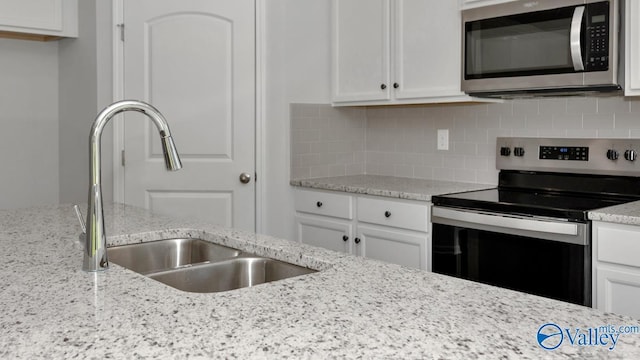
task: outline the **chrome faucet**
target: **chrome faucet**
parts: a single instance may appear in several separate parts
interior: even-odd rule
[[[84,256],[82,269],[89,272],[102,271],[108,269],[108,261],[106,249],[106,237],[105,233],[101,186],[101,135],[105,126],[116,114],[127,111],[136,111],[147,115],[154,123],[158,129],[160,134],[166,167],[172,171],[179,170],[182,166],[180,159],[171,136],[167,121],[159,111],[148,103],[134,100],[125,100],[111,104],[100,112],[93,123],[90,134],[90,183],[86,227]]]

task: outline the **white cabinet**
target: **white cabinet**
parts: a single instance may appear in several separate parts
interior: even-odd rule
[[[62,37],[78,37],[78,5],[77,0],[4,0],[0,2],[0,36],[4,37],[46,40]]]
[[[625,15],[625,58],[625,96],[635,96],[640,95],[640,0],[627,0],[625,3],[626,8]]]
[[[296,190],[295,197],[296,214],[295,218],[298,240],[303,243],[361,256],[426,270],[430,269],[428,252],[430,247],[430,223],[429,219],[430,203],[414,201],[391,200],[384,198],[351,195],[317,190]]]
[[[389,0],[355,0],[343,1],[333,0],[333,78],[334,102],[347,102],[373,100],[388,100],[390,96],[389,82],[390,78],[390,54],[389,21],[390,13]]]
[[[467,9],[487,6],[499,4],[516,1],[517,0],[462,0],[462,9]]]
[[[296,211],[295,224],[298,241],[307,244],[347,253],[352,253],[355,245],[353,240],[354,218],[354,199],[351,195],[320,191],[296,190],[295,195],[295,207]]]
[[[594,307],[604,311],[627,315],[640,319],[640,268],[640,226],[617,224],[593,221],[593,291]]]
[[[353,0],[345,1],[333,0],[333,102],[334,106],[349,105],[377,105],[467,101],[474,100],[460,91],[461,75],[461,23],[459,2],[455,1],[429,0]]]

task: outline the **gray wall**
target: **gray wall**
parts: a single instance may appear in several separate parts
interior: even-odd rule
[[[59,42],[59,75],[60,116],[59,125],[60,203],[86,203],[89,179],[88,150],[88,139],[91,125],[99,110],[108,104],[112,96],[111,14],[111,7],[108,1],[84,0],[79,2],[79,37],[75,39],[64,39]],[[112,146],[112,123],[105,128],[102,143],[102,160],[103,196],[106,202],[113,198]]]
[[[16,208],[58,203],[58,87],[58,44],[54,42],[40,42],[6,39],[0,39],[0,105],[0,167],[0,209]]]

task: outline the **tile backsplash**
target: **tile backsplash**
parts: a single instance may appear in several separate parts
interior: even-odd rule
[[[336,108],[322,104],[291,104],[291,177],[295,179],[360,174],[369,174],[478,183],[497,183],[497,172],[495,165],[495,139],[499,136],[554,137],[579,137],[619,138],[640,137],[640,99],[620,97],[560,97],[507,101],[503,103],[347,108]],[[438,129],[449,129],[449,150],[436,150],[436,133]]]

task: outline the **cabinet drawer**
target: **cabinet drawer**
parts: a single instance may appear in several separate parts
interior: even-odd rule
[[[347,219],[353,219],[353,197],[348,195],[337,194],[325,192],[297,190],[295,194],[295,209],[299,212],[315,214]]]
[[[419,231],[428,233],[429,207],[428,203],[420,204],[368,198],[357,198],[357,212],[359,221],[382,225]]]
[[[622,225],[611,224],[613,225],[601,225],[597,227],[598,244],[597,255],[597,260],[626,265],[640,267],[640,228]]]

